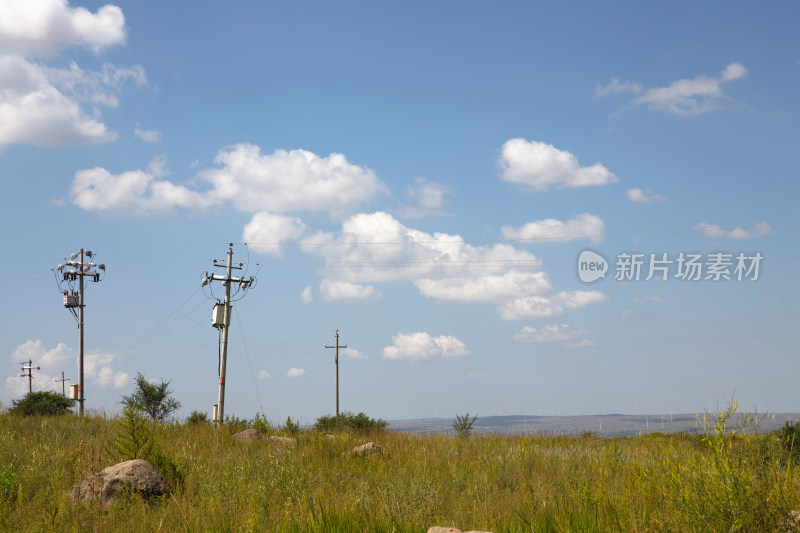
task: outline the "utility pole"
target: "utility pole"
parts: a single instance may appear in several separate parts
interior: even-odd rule
[[[212,316],[212,325],[219,329],[220,341],[220,358],[218,370],[219,383],[218,402],[214,407],[213,414],[213,422],[220,428],[224,420],[224,406],[228,336],[231,317],[231,292],[233,283],[238,284],[239,288],[236,292],[245,291],[255,286],[256,279],[252,276],[248,279],[232,276],[232,270],[243,270],[243,263],[233,267],[232,260],[233,252],[231,243],[228,250],[226,265],[219,264],[214,260],[214,267],[226,268],[225,276],[214,274],[210,275],[206,272],[201,285],[206,286],[212,281],[221,281],[225,289],[224,303],[215,304]]]
[[[90,260],[95,254],[82,248],[77,252],[71,254],[70,259],[64,264],[58,265],[58,271],[63,273],[63,281],[71,283],[78,281],[78,292],[74,291],[70,284],[70,290],[62,290],[64,297],[64,305],[72,314],[78,323],[79,333],[79,399],[79,415],[83,417],[85,400],[84,393],[84,315],[85,305],[84,300],[85,278],[94,282],[100,282],[100,274],[94,268],[104,271],[107,267],[103,264],[95,264],[86,260],[87,256]],[[74,312],[77,306],[78,312]]]
[[[338,416],[339,414],[339,373],[338,368],[339,352],[339,348],[347,348],[347,344],[339,345],[339,333],[338,328],[335,333],[335,345],[331,346],[324,344],[325,348],[335,348],[335,415]]]
[[[31,358],[27,362],[27,367],[24,361],[20,363],[22,365],[21,369],[23,372],[19,377],[28,377],[29,385],[29,393],[32,393],[32,370],[40,370],[40,366],[33,367]],[[27,370],[27,374],[23,373]]]
[[[55,380],[54,378],[54,382],[61,382],[62,384],[62,395],[66,396],[65,389],[65,381],[69,381],[71,379],[69,378],[65,378],[64,375],[64,371],[62,368],[61,372],[61,376],[62,376],[60,380],[56,378]]]

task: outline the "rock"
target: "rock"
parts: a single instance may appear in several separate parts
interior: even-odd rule
[[[795,510],[791,510],[783,520],[779,523],[777,531],[781,533],[787,533],[797,531],[798,527],[800,527],[800,512]]]
[[[463,533],[459,529],[455,528],[444,527],[438,526],[433,526],[428,529],[426,533]]]
[[[368,443],[358,446],[352,449],[351,453],[358,456],[373,455],[383,455],[384,451],[382,447],[374,442],[368,442]]]
[[[255,429],[251,428],[235,434],[231,437],[234,441],[243,442],[252,442],[258,440],[263,440],[267,438],[267,435]]]
[[[79,486],[74,488],[71,494],[72,498],[84,501],[98,499],[106,501],[131,491],[135,492],[147,499],[162,496],[170,493],[172,488],[155,467],[149,462],[139,459],[134,459],[108,467],[97,473],[91,475],[82,482]]]

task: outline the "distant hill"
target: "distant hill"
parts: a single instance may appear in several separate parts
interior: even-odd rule
[[[544,433],[577,435],[587,432],[607,436],[632,436],[660,432],[664,433],[697,432],[701,430],[703,425],[703,415],[688,414],[627,415],[619,414],[607,415],[551,416],[516,415],[479,417],[472,428],[474,433],[526,434]],[[425,418],[421,419],[399,420],[389,421],[392,430],[419,433],[438,433],[453,434],[452,419],[436,418]],[[749,429],[756,427],[758,432],[769,432],[779,429],[785,422],[800,419],[800,413],[770,413],[757,415],[757,423],[751,423]],[[744,419],[738,414],[729,427],[743,427]],[[713,423],[713,416],[705,415],[709,424]]]

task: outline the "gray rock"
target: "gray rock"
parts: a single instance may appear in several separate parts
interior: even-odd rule
[[[800,512],[795,510],[791,510],[783,520],[778,524],[778,528],[776,531],[779,533],[784,533],[795,532],[800,526]]]
[[[72,498],[84,501],[96,500],[107,501],[131,491],[139,494],[147,499],[163,496],[171,492],[172,488],[155,467],[149,462],[139,459],[134,459],[108,467],[86,478],[79,486],[74,488],[71,494]]]
[[[460,529],[454,528],[445,527],[437,526],[433,526],[428,529],[426,533],[462,533]]]
[[[252,442],[258,440],[263,440],[267,438],[267,435],[255,429],[251,428],[234,434],[231,438],[234,440],[240,442]]]
[[[368,443],[358,446],[352,449],[351,453],[358,456],[373,455],[382,455],[385,453],[382,447],[374,442],[368,442]]]

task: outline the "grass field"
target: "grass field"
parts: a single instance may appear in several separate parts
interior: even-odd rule
[[[710,421],[700,435],[655,435],[606,439],[589,434],[578,436],[473,435],[467,439],[443,435],[416,435],[391,431],[368,434],[342,433],[332,438],[309,430],[299,432],[296,446],[232,441],[233,428],[215,428],[207,424],[147,424],[146,430],[172,469],[167,476],[176,488],[172,496],[149,504],[136,496],[107,506],[72,502],[68,492],[88,475],[114,463],[108,444],[119,438],[120,421],[99,416],[21,417],[0,414],[0,531],[162,531],[423,532],[433,525],[502,532],[593,531],[777,531],[791,509],[800,509],[800,480],[788,450],[777,434],[753,435],[731,429],[724,415]],[[367,441],[377,441],[389,455],[357,458],[347,451]]]

